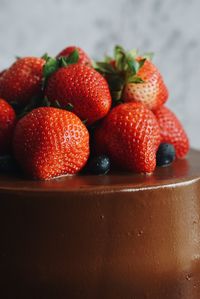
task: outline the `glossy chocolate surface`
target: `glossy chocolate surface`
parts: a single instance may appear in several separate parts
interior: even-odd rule
[[[65,177],[45,182],[30,181],[20,177],[0,176],[0,298],[41,298],[58,299],[62,298],[113,299],[200,299],[200,153],[196,151],[191,151],[187,159],[175,161],[171,166],[164,168],[158,168],[151,176],[139,175],[127,173],[112,173],[105,176],[87,176]]]

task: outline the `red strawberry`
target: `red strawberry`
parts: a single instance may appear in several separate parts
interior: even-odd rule
[[[156,109],[162,105],[164,103],[165,103],[168,97],[168,91],[163,81],[162,77],[160,73],[153,63],[149,60],[146,60],[143,65],[139,70],[137,73],[137,76],[142,79],[145,83],[127,83],[125,86],[122,97],[125,102],[141,102],[146,105],[149,109]]]
[[[19,164],[30,177],[44,180],[67,174],[76,174],[81,170],[87,161],[89,154],[89,134],[85,126],[77,116],[70,112],[52,107],[42,107],[33,110],[24,117],[18,121],[14,134],[13,144],[15,157]]]
[[[90,124],[104,117],[108,112],[111,106],[111,96],[109,90],[108,84],[101,74],[100,74],[93,69],[85,65],[76,64],[72,64],[61,68],[52,75],[49,79],[47,83],[46,94],[51,103],[58,101],[62,107],[66,106],[70,103],[73,107],[73,112],[79,116],[83,120],[87,120],[87,123]]]
[[[13,130],[15,125],[16,119],[15,111],[13,109],[5,100],[1,99],[0,100],[0,154],[4,154],[8,152],[9,152],[11,144],[12,134],[13,136]]]
[[[3,76],[3,74],[7,71],[5,70],[4,70],[0,72],[0,80]]]
[[[95,137],[96,145],[103,144],[103,152],[106,152],[116,164],[125,169],[138,172],[152,173],[156,166],[156,152],[160,142],[160,130],[154,114],[141,103],[125,103],[113,108],[104,120],[102,126],[98,131]]]
[[[174,145],[176,152],[176,157],[179,158],[184,158],[188,152],[189,150],[189,141],[187,135],[182,126],[180,122],[172,111],[168,108],[164,106],[163,106],[158,109],[154,111],[154,113],[156,117],[161,130],[161,134],[162,142],[170,143]]]
[[[25,104],[34,96],[40,92],[40,87],[42,79],[42,71],[45,60],[40,58],[32,57],[28,57],[24,58],[21,58],[16,61],[3,75],[2,79],[0,81],[0,97],[4,98],[9,102],[15,102],[19,104]]]
[[[120,46],[116,46],[114,53],[114,58],[110,57],[106,57],[105,62],[96,62],[96,69],[105,76],[109,84],[112,96],[114,101],[121,100],[125,102],[140,102],[146,105],[146,107],[152,110],[157,108],[161,106],[167,100],[168,96],[168,91],[160,73],[154,64],[150,60],[150,55],[142,57],[138,55],[137,51],[134,50],[127,52]]]
[[[77,50],[79,55],[79,59],[77,63],[79,64],[83,64],[91,66],[92,64],[92,62],[88,55],[84,52],[84,50],[79,47],[72,46],[68,46],[70,47],[67,47],[63,50],[57,55],[57,59],[59,57],[67,57],[71,54],[72,54],[74,50]]]

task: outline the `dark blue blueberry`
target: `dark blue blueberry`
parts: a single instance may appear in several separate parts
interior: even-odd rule
[[[92,174],[98,175],[102,174],[106,174],[110,169],[110,160],[108,156],[104,155],[100,155],[100,156],[93,157],[89,160],[87,170],[88,168],[88,172],[90,172]]]
[[[0,156],[0,173],[12,173],[17,171],[18,169],[18,168],[15,161],[13,157],[9,155],[2,155],[4,156]]]
[[[157,166],[166,166],[170,164],[174,161],[175,157],[175,149],[173,145],[171,144],[165,143],[161,143],[158,149],[156,156],[156,162]]]

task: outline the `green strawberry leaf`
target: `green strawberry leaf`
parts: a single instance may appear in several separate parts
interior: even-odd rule
[[[138,63],[139,63],[139,68],[140,70],[143,66],[146,60],[146,58],[141,59]]]
[[[45,100],[41,97],[37,96],[33,96],[30,100],[27,105],[20,107],[17,108],[19,109],[15,109],[17,116],[18,119],[22,118],[24,116],[31,111],[36,108],[39,107],[43,106],[43,100]]]
[[[47,97],[44,97],[42,102],[41,105],[45,107],[50,107],[51,105],[51,104]]]
[[[106,78],[107,81],[109,86],[112,91],[118,91],[123,89],[124,85],[124,80],[121,76],[117,75],[107,75]]]
[[[96,67],[94,68],[98,71],[103,72],[101,73],[106,73],[111,74],[116,72],[114,68],[111,64],[104,62],[96,62]]]
[[[46,61],[47,61],[49,57],[48,54],[49,53],[45,53],[40,57],[43,59]]]
[[[153,59],[154,55],[154,53],[152,52],[146,52],[148,53],[144,53],[142,56],[143,58],[147,58],[146,59],[151,61]]]
[[[114,50],[114,56],[116,64],[116,68],[120,71],[121,71],[125,68],[126,62],[126,54],[124,50],[121,46],[116,46]]]
[[[121,102],[122,94],[122,90],[118,90],[120,91],[111,91],[112,100],[115,102],[118,102],[118,104],[120,100]]]
[[[104,58],[104,61],[108,63],[109,63],[114,59],[110,56],[106,55]]]
[[[139,62],[138,62],[134,59],[130,60],[127,61],[128,67],[132,75],[136,75],[140,68],[140,66]]]
[[[145,82],[142,78],[138,77],[135,77],[134,82],[135,83],[145,83]]]
[[[67,64],[67,65],[72,64],[74,64],[78,62],[79,58],[79,53],[77,49],[75,49],[69,56],[65,57],[63,57],[64,59]]]
[[[145,83],[145,81],[141,79],[141,78],[134,75],[132,76],[130,76],[127,81],[127,83],[137,83],[135,84],[141,83]]]
[[[135,76],[142,67],[144,64],[146,60],[146,58],[144,58],[139,61],[136,60],[132,58],[131,60],[127,60],[127,63],[129,72],[127,74],[128,81],[131,76],[131,82],[133,78],[134,80],[135,78]]]
[[[119,53],[124,54],[125,54],[125,51],[123,47],[119,45],[116,45],[114,49],[114,53],[115,59],[116,57]]]
[[[97,62],[98,63],[97,61],[93,61],[92,64],[92,66],[93,68],[98,70]]]
[[[62,108],[59,102],[60,101],[55,100],[57,101],[54,101],[54,104],[56,108]]]
[[[58,58],[59,64],[59,66],[62,67],[66,67],[68,64],[66,60],[68,59],[65,57],[60,57]]]
[[[41,90],[44,91],[46,85],[47,79],[43,76],[42,80],[41,81]]]
[[[85,126],[87,124],[88,120],[89,119],[84,119],[86,120],[82,120],[82,122]]]
[[[129,51],[128,51],[126,55],[127,57],[127,59],[135,59],[138,55],[138,50],[137,49],[133,49]]]
[[[48,57],[45,64],[43,68],[43,74],[44,78],[46,78],[50,77],[53,73],[59,69],[59,62],[58,60],[54,58]]]
[[[68,111],[73,111],[74,107],[72,103],[71,105],[70,101],[66,106],[65,109]]]

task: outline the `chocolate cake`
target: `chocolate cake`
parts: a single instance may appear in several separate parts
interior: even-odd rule
[[[49,181],[33,181],[17,176],[0,175],[0,298],[5,299],[17,298],[36,299],[42,298],[55,299],[65,298],[110,299],[200,299],[200,152],[191,149],[187,159],[177,160],[169,167],[157,168],[152,175],[132,174],[124,172],[114,172],[104,176],[81,175],[64,177]]]

